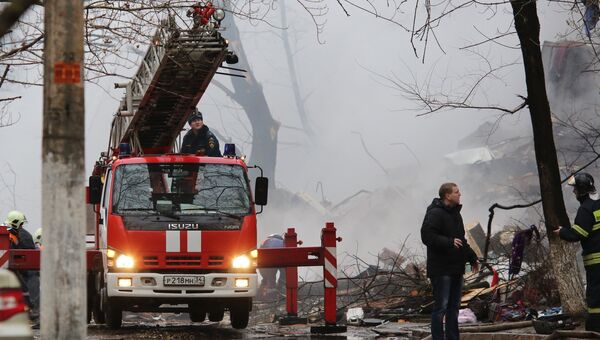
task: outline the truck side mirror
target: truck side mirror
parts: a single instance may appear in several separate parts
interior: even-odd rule
[[[267,205],[268,193],[268,178],[264,177],[258,177],[256,178],[254,194],[255,192],[255,204],[260,205],[262,206]]]
[[[100,176],[90,176],[89,179],[89,188],[88,203],[91,204],[98,204],[101,202],[102,190],[103,186],[102,181]]]

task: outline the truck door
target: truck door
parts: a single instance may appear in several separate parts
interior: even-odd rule
[[[109,168],[105,177],[106,181],[104,187],[100,208],[99,233],[99,249],[106,249],[107,245],[107,235],[108,213],[108,208],[111,201],[110,196],[112,184],[112,172]]]

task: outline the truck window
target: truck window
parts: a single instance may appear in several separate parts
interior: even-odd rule
[[[109,198],[109,194],[112,181],[112,171],[109,169],[106,174],[105,179],[105,184],[103,189],[104,191],[102,197],[102,204],[101,206],[105,208],[108,206],[107,202]]]
[[[244,169],[237,165],[213,164],[190,164],[147,163],[143,164],[129,164],[121,165],[116,168],[113,194],[113,213],[128,216],[159,215],[176,219],[183,217],[220,216],[220,215],[240,218],[250,213],[251,203],[248,182]]]

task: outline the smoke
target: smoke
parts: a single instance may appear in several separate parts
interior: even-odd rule
[[[259,216],[259,238],[294,226],[305,245],[319,245],[320,231],[328,220],[334,222],[343,241],[339,243],[340,251],[369,257],[385,247],[396,249],[409,237],[408,243],[417,250],[422,249],[419,231],[426,208],[443,181],[457,182],[463,191],[464,221],[486,221],[488,208],[494,201],[504,202],[505,193],[519,197],[511,187],[519,189],[519,182],[507,180],[505,164],[455,165],[444,156],[466,148],[458,142],[488,121],[494,126],[493,133],[484,133],[477,145],[520,144],[509,136],[527,138],[530,128],[527,112],[501,118],[499,112],[459,110],[416,118],[415,103],[408,100],[390,83],[380,76],[423,84],[438,93],[440,88],[449,93],[462,94],[469,89],[463,82],[486,70],[488,62],[496,66],[519,60],[519,51],[492,43],[476,50],[478,54],[457,49],[485,39],[482,34],[493,35],[499,29],[510,29],[512,22],[509,14],[500,11],[490,19],[475,9],[457,12],[436,31],[441,48],[431,44],[423,63],[420,48],[418,59],[411,48],[408,36],[397,26],[358,11],[347,17],[337,6],[329,11],[321,43],[315,38],[313,22],[302,9],[289,5],[287,26],[299,87],[313,135],[304,132],[294,102],[294,98],[276,16],[267,18],[273,25],[244,21],[239,22],[242,41],[249,58],[237,66],[251,68],[262,86],[274,117],[280,122],[276,183],[270,183],[285,192],[273,194],[264,214]],[[6,95],[27,95],[27,99],[12,106],[12,111],[23,118],[16,124],[3,130],[0,136],[1,153],[17,174],[14,205],[26,213],[33,230],[42,225],[40,196],[42,91],[36,88],[14,89]],[[86,87],[86,162],[89,173],[100,152],[106,150],[111,119],[122,95],[121,90],[112,90],[113,79],[106,78]],[[206,124],[237,144],[248,156],[251,151],[251,130],[245,114],[218,87],[210,86],[200,105]],[[516,95],[524,93],[524,76],[519,64],[497,75],[496,81],[483,86],[475,98],[479,102],[488,102],[513,107],[520,102]],[[548,9],[541,8],[542,39],[552,39],[555,33],[567,28],[549,23],[561,22],[560,16]],[[517,47],[515,35],[506,38],[500,43]],[[218,75],[215,80],[229,86],[229,78]],[[13,208],[6,205],[0,213],[4,214]],[[2,202],[12,201],[12,197],[3,196]],[[511,166],[519,166],[516,158]]]

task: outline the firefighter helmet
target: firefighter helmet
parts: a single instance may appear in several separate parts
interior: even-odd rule
[[[581,172],[570,177],[567,183],[568,185],[572,186],[576,189],[578,194],[582,195],[597,191],[596,190],[594,184],[594,179],[589,173]]]
[[[27,220],[25,216],[22,212],[14,210],[9,212],[5,221],[5,224],[10,228],[8,229],[13,228],[17,229],[21,227]]]
[[[35,232],[33,236],[33,240],[36,245],[38,245],[38,243],[41,247],[42,243],[42,228],[38,228]]]

